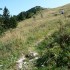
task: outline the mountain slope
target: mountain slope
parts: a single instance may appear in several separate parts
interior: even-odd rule
[[[70,19],[70,17],[68,17],[70,12],[69,5],[70,7],[70,4],[67,5],[62,7],[61,7],[53,9],[46,9],[41,11],[41,13],[37,13],[39,14],[35,15],[35,19],[33,18],[27,19],[21,22],[19,22],[17,28],[13,29],[13,30],[11,29],[6,32],[5,33],[4,35],[0,37],[0,65],[4,65],[1,67],[0,66],[1,70],[16,70],[14,69],[16,64],[17,59],[22,56],[22,54],[26,55],[30,53],[31,52],[35,52],[33,51],[37,52],[36,47],[33,47],[38,44],[42,41],[47,37],[54,33],[56,30],[57,32],[60,27],[60,23],[61,21],[62,25],[65,25],[67,20],[68,22]],[[59,11],[60,13],[60,9],[64,9],[65,11],[65,16],[60,14]],[[40,16],[42,15],[43,17]],[[66,16],[67,18],[64,17]]]

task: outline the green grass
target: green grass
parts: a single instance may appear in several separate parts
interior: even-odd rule
[[[54,15],[54,13],[59,13],[59,11],[61,8],[60,6],[60,8],[45,10],[42,11],[42,13],[44,17],[42,19],[40,14],[36,15],[34,16],[36,16],[36,20],[34,22],[33,18],[28,19],[21,22],[20,21],[17,27],[18,28],[8,30],[8,31],[3,34],[0,38],[0,65],[3,65],[3,67],[0,67],[1,70],[14,70],[16,65],[16,60],[19,59],[19,58],[22,54],[23,52],[24,55],[29,54],[29,51],[35,51],[39,53],[40,55],[40,56],[47,52],[47,49],[45,47],[55,40],[51,37],[51,35],[59,30],[60,26],[61,23],[64,27],[64,24],[67,28],[66,33],[67,31],[67,35],[70,31],[70,23],[69,25],[70,21],[70,18],[66,17],[68,18],[65,18],[64,15],[57,14],[57,16]],[[59,46],[59,45],[55,43],[53,50],[52,47],[50,50],[55,54],[60,54],[58,53],[62,50],[58,47],[58,49],[57,46]],[[67,6],[61,7],[66,11],[66,15],[69,15],[70,10],[69,9],[69,5],[65,5]],[[42,68],[39,69],[41,70],[46,70],[46,67]],[[60,70],[59,68],[56,70]],[[49,67],[50,69],[51,70],[51,67]],[[55,70],[54,68],[53,70]]]
[[[70,59],[70,36],[69,38],[70,32],[67,31],[70,29],[69,25],[68,27],[67,24],[63,26],[64,28],[60,33],[60,28],[59,31],[54,33],[50,36],[49,37],[44,39],[40,44],[39,43],[37,47],[36,45],[39,54],[40,54],[41,57],[37,60],[37,64],[36,65],[38,68],[38,70],[40,69],[41,70],[46,70],[44,69],[49,70],[61,70],[59,69],[64,70],[62,69],[66,70],[70,69],[68,68],[69,66],[68,62],[69,63],[70,63],[69,59],[70,61],[69,57]],[[44,67],[41,66],[44,65]]]

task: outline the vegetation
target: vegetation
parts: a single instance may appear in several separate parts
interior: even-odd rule
[[[7,27],[9,26],[6,26],[6,29],[4,29],[5,30],[7,29],[7,31],[1,36],[0,37],[0,70],[16,70],[17,66],[16,68],[16,62],[22,55],[22,54],[28,57],[28,56],[27,55],[31,53],[29,52],[37,52],[39,55],[39,59],[36,60],[32,63],[27,62],[30,61],[30,58],[27,58],[26,62],[29,63],[27,64],[26,63],[27,70],[66,70],[70,69],[70,17],[68,16],[70,12],[69,8],[70,6],[70,5],[67,5],[65,6],[53,9],[45,9],[42,11],[41,9],[42,15],[43,13],[43,18],[41,18],[41,13],[35,13],[35,14],[33,12],[32,10],[32,13],[29,14],[33,14],[34,14],[33,16],[30,17],[32,18],[27,19],[26,18],[26,17],[27,16],[23,17],[25,14],[26,16],[26,12],[22,13],[24,12],[21,13],[22,16],[17,19],[18,16],[19,15],[15,16],[16,15],[8,17],[9,21],[11,25],[10,24],[10,28]],[[1,18],[0,27],[0,29],[4,30],[3,29],[3,21],[4,21],[2,16]],[[66,13],[62,15],[62,14],[59,13],[59,12],[62,7],[66,12]],[[17,26],[16,20],[17,20],[22,22],[18,22],[18,24]],[[35,16],[35,20],[34,21],[33,17],[34,16]],[[57,16],[53,15],[57,13]],[[24,63],[23,65],[23,70],[24,68]],[[10,29],[11,28],[16,28],[14,29]],[[19,20],[18,20],[19,18],[21,19]],[[25,20],[22,21],[20,20]],[[9,13],[8,14],[9,16]],[[29,64],[29,67],[28,65]]]
[[[10,27],[10,18],[9,11],[5,6],[3,13],[3,26],[6,30],[7,29]]]
[[[0,18],[0,34],[1,34],[7,30],[11,28],[15,28],[17,26],[17,22],[15,18],[14,17],[10,17],[9,10],[5,7],[3,11],[3,14]]]
[[[21,21],[26,19],[26,13],[24,12],[22,12],[18,14],[17,17],[17,21]]]
[[[17,15],[17,21],[21,21],[32,17],[34,17],[32,16],[36,14],[45,8],[39,7],[41,6],[37,6],[35,7],[34,7],[25,12],[22,12]]]
[[[17,24],[17,20],[13,17],[10,17],[10,23],[9,27],[12,28],[16,28]]]
[[[69,26],[66,26],[69,24],[70,25],[69,23],[64,26],[61,27],[63,28],[60,28],[58,32],[53,33],[48,39],[46,39],[37,46],[39,48],[37,48],[41,56],[37,61],[36,65],[38,68],[38,70],[40,69],[41,70],[47,69],[48,70],[48,69],[53,70],[61,70],[59,69],[63,70],[67,70],[70,69],[70,32],[67,31],[70,30]]]
[[[17,22],[20,21],[30,18],[38,12],[44,8],[39,7],[41,6],[37,6],[25,12],[22,12],[15,16],[13,16],[11,17],[8,9],[5,7],[3,11],[3,15],[1,15],[0,20],[0,34],[1,34],[5,31],[11,28],[15,28],[17,26]]]

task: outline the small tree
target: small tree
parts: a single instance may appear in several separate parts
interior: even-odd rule
[[[10,18],[9,20],[10,17],[9,12],[9,10],[5,7],[3,11],[3,25],[5,29],[8,29],[10,27],[9,22]]]
[[[17,22],[15,18],[13,17],[11,17],[10,20],[10,28],[15,28],[17,26]]]

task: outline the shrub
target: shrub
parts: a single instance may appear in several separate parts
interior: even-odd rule
[[[17,26],[17,22],[15,18],[13,17],[11,17],[10,20],[10,26],[8,27],[13,28],[15,28]]]

